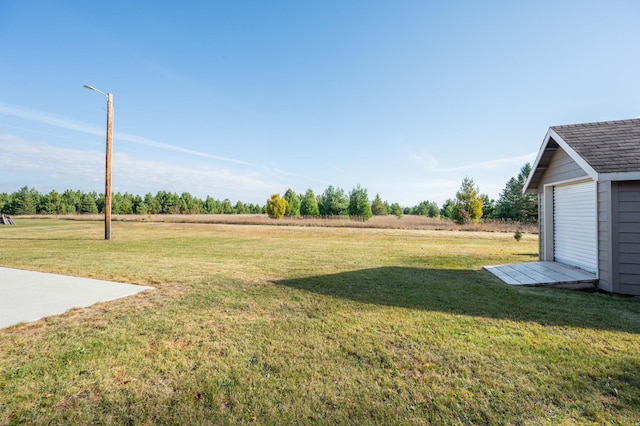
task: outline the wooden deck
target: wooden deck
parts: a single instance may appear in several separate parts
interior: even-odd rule
[[[566,288],[583,289],[596,288],[597,280],[596,274],[592,273],[570,266],[555,262],[531,262],[526,263],[492,266],[485,266],[484,269],[490,272],[506,283],[512,285],[537,286],[548,286]]]

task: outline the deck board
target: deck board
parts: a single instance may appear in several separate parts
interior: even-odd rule
[[[504,282],[511,285],[546,286],[560,286],[575,285],[581,288],[595,286],[597,279],[596,274],[556,262],[529,262],[526,263],[489,266],[485,266],[484,269],[490,272]]]

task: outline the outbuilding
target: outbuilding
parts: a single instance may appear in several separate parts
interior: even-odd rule
[[[609,292],[630,295],[640,295],[640,119],[623,120],[555,126],[549,128],[524,187],[524,193],[538,193],[539,225],[539,256],[541,261],[552,261],[576,267],[596,274],[599,289]]]

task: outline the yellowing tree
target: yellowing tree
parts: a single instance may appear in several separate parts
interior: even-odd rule
[[[269,200],[267,200],[267,213],[270,218],[277,219],[281,219],[284,215],[286,211],[287,207],[287,201],[278,194],[273,194]]]
[[[479,194],[479,190],[472,179],[465,177],[462,182],[460,190],[456,194],[455,213],[455,219],[459,224],[472,223],[477,224],[482,216],[483,212],[483,197]]]

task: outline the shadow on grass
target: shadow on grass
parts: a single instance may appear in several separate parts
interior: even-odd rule
[[[362,303],[465,315],[539,323],[545,325],[567,326],[640,333],[640,304],[638,300],[592,293],[552,289],[513,287],[502,283],[486,271],[445,269],[432,269],[405,267],[382,267],[333,274],[275,281],[275,284]]]

